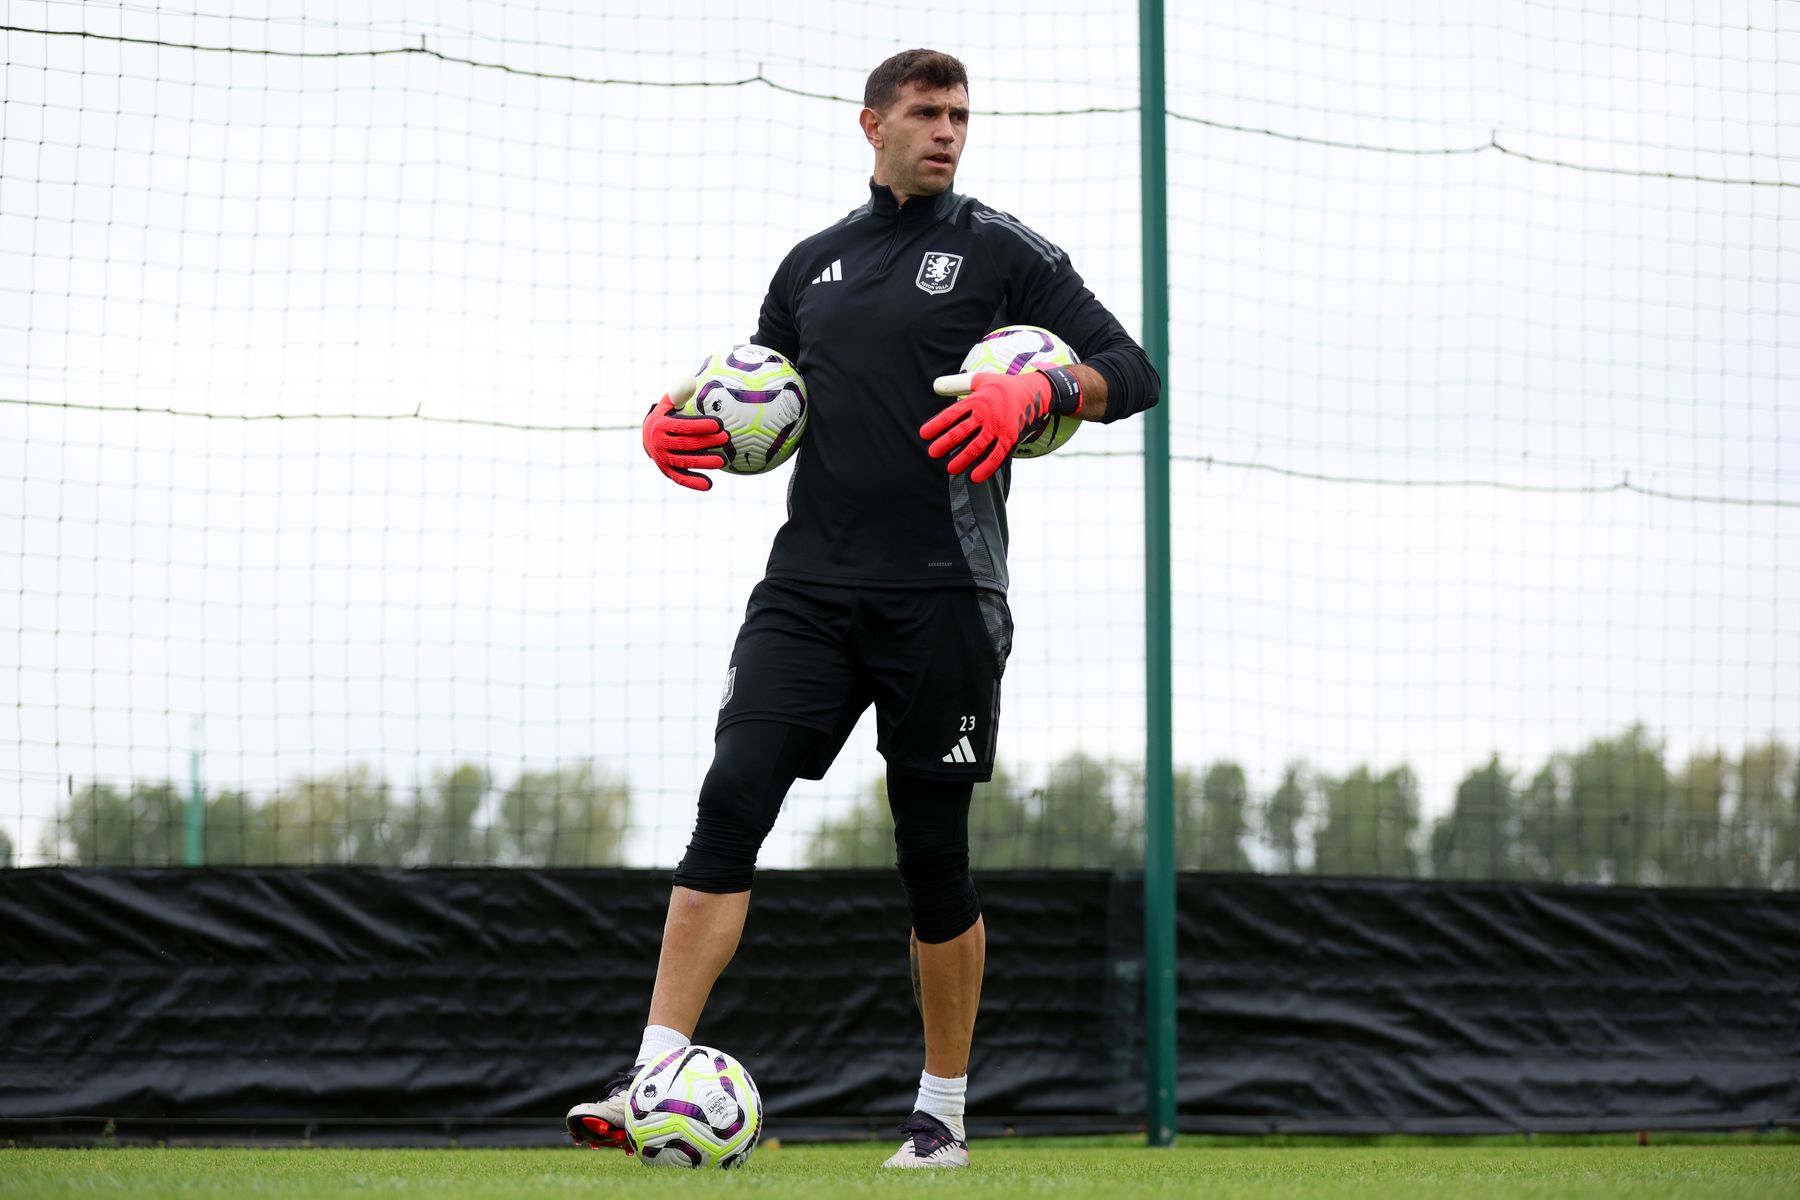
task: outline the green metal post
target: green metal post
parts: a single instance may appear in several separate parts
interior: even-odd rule
[[[201,774],[201,754],[199,746],[199,735],[196,730],[194,744],[190,751],[190,789],[186,815],[185,865],[192,867],[203,865],[204,857],[203,831],[204,801]]]
[[[1147,1143],[1156,1147],[1174,1146],[1176,1135],[1175,888],[1172,711],[1169,462],[1169,324],[1164,15],[1162,0],[1140,0],[1140,69],[1143,346],[1163,379],[1164,402],[1146,414],[1144,472],[1146,631],[1146,769],[1145,922]]]

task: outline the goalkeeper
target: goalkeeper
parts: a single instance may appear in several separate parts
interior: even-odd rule
[[[831,227],[798,243],[775,271],[753,340],[794,360],[810,391],[809,427],[792,476],[788,519],[776,534],[764,579],[753,589],[725,678],[712,763],[699,792],[697,823],[675,879],[639,1063],[690,1041],[711,989],[739,945],[758,852],[795,778],[821,779],[863,711],[873,703],[895,826],[897,864],[912,915],[910,954],[926,1049],[917,1101],[889,1167],[967,1166],[964,1118],[968,1063],[984,967],[986,930],[969,870],[968,816],[973,785],[992,776],[1001,680],[1014,629],[1006,599],[1008,458],[1023,434],[1052,413],[1111,423],[1156,404],[1161,384],[1145,353],[1087,288],[1063,251],[1019,221],[951,188],[970,123],[967,72],[955,57],[922,49],[890,57],[869,75],[859,121],[875,156],[869,199]],[[644,449],[672,482],[704,492],[727,436],[713,418],[681,417],[665,396],[644,419]],[[1014,323],[1047,327],[1075,348],[1083,363],[1020,374],[943,378],[990,329]],[[570,1135],[592,1145],[623,1146],[626,1071],[566,1116]],[[947,404],[933,389],[964,393]]]

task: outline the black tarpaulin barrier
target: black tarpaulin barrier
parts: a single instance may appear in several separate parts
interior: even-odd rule
[[[28,1136],[110,1119],[120,1128],[233,1129],[519,1130],[524,1141],[555,1139],[562,1114],[635,1051],[651,986],[668,892],[667,872],[607,870],[20,869],[0,873],[0,1135]],[[1467,1133],[1763,1126],[1800,1121],[1800,894],[1185,874],[1178,882],[1181,1128],[1196,1132]],[[714,993],[698,1037],[740,1056],[760,1083],[776,1134],[883,1131],[909,1109],[922,1058],[906,958],[907,913],[897,879],[887,871],[771,871],[760,873],[743,946]],[[969,1097],[975,1131],[1131,1129],[1143,1112],[1141,879],[1096,872],[1007,872],[979,880],[991,938]]]
[[[1800,895],[1793,893],[1234,876],[1186,877],[1178,885],[1179,1106],[1184,1126],[1219,1131],[1474,1133],[1749,1127],[1800,1121]]]

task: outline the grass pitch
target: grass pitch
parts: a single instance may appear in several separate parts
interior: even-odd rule
[[[395,1194],[454,1200],[466,1198],[695,1196],[832,1198],[929,1194],[978,1197],[1251,1197],[1296,1200],[1349,1197],[1450,1197],[1454,1200],[1655,1197],[1800,1197],[1800,1139],[1778,1138],[1702,1143],[1686,1141],[1640,1147],[1620,1138],[1583,1144],[1433,1143],[1237,1143],[1187,1139],[1173,1151],[1148,1150],[1134,1139],[1020,1140],[974,1143],[969,1171],[884,1172],[877,1166],[893,1148],[885,1143],[760,1148],[746,1169],[729,1174],[647,1170],[620,1154],[576,1150],[0,1149],[0,1196],[269,1197],[310,1200]]]

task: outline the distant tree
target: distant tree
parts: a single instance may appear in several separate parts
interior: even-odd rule
[[[186,791],[169,782],[137,783],[132,789],[130,800],[133,818],[132,845],[135,866],[178,866],[186,861],[186,834],[188,799]]]
[[[203,841],[203,861],[210,865],[254,865],[268,860],[256,858],[252,851],[253,844],[259,848],[266,846],[268,840],[263,812],[248,793],[236,789],[211,794],[205,799]]]
[[[341,857],[340,830],[343,824],[345,779],[340,775],[299,776],[282,786],[255,811],[255,817],[245,825],[244,861],[254,864],[306,865],[336,863]]]
[[[1172,776],[1175,861],[1177,869],[1199,869],[1205,833],[1204,824],[1204,803],[1200,781],[1191,768],[1177,767]]]
[[[4,830],[0,830],[0,870],[13,867],[13,844],[10,837]]]
[[[1139,870],[1143,869],[1146,834],[1145,817],[1145,797],[1146,775],[1140,763],[1114,763],[1110,765],[1115,813],[1115,842],[1113,868],[1119,870]],[[1191,772],[1177,771],[1175,783],[1176,807],[1179,812],[1184,797],[1193,791]]]
[[[258,808],[240,794],[224,793],[214,801],[209,837],[218,838],[206,854],[209,862],[233,862],[241,844],[242,861],[253,864],[323,864],[400,865],[409,860],[417,836],[408,836],[394,807],[392,787],[369,765],[355,765],[333,773],[296,778]]]
[[[1570,828],[1578,854],[1577,877],[1585,881],[1626,884],[1660,882],[1663,840],[1668,832],[1669,779],[1659,744],[1652,742],[1642,725],[1635,725],[1617,737],[1594,741],[1571,759],[1568,805]]]
[[[428,789],[421,799],[422,845],[424,862],[429,865],[452,865],[492,861],[492,852],[485,839],[476,834],[474,822],[477,812],[492,790],[492,779],[486,768],[473,764],[464,764],[446,772],[435,772]]]
[[[1146,810],[1147,778],[1141,764],[1110,764],[1115,836],[1114,869],[1142,870],[1147,839]],[[1200,869],[1207,860],[1206,850],[1209,836],[1204,777],[1190,768],[1177,766],[1172,775],[1172,803],[1174,823],[1174,855],[1177,869]],[[1214,781],[1215,791],[1225,789],[1226,776]]]
[[[1305,763],[1293,760],[1284,768],[1281,783],[1269,797],[1263,809],[1262,822],[1264,840],[1274,855],[1275,871],[1291,874],[1298,870],[1303,829],[1308,816],[1308,782]]]
[[[1664,835],[1657,840],[1657,882],[1678,885],[1714,885],[1724,882],[1723,860],[1726,855],[1724,817],[1733,766],[1722,753],[1696,753],[1671,779]]]
[[[1723,838],[1724,882],[1745,886],[1800,886],[1800,811],[1800,765],[1793,750],[1777,740],[1748,747],[1736,765],[1736,805],[1726,822]]]
[[[892,866],[896,858],[885,778],[877,777],[870,785],[863,799],[841,817],[825,821],[813,832],[808,841],[806,860],[810,866],[825,868]]]
[[[1116,841],[1117,815],[1107,794],[1110,774],[1104,765],[1077,753],[1053,765],[1043,788],[1023,795],[1009,772],[997,767],[991,782],[975,785],[970,814],[971,865],[978,870],[1036,867],[1111,867],[1118,852]],[[892,866],[895,862],[893,827],[885,779],[875,780],[862,800],[843,816],[822,823],[810,837],[805,861],[817,867]]]
[[[1111,773],[1106,764],[1078,752],[1052,764],[1043,787],[1027,798],[1027,810],[1035,800],[1037,847],[1034,866],[1070,869],[1111,869],[1116,863],[1119,819],[1111,800]]]
[[[47,860],[85,866],[164,866],[181,864],[185,855],[185,802],[168,782],[135,784],[127,794],[107,783],[94,783],[76,793],[51,830],[46,830],[42,849]]]
[[[1521,849],[1518,843],[1520,818],[1515,801],[1512,774],[1503,768],[1496,754],[1485,766],[1471,771],[1459,784],[1452,809],[1434,824],[1429,842],[1433,876],[1450,879],[1509,879],[1523,874]]]
[[[416,859],[421,837],[417,809],[400,802],[398,790],[371,768],[357,767],[346,773],[343,806],[345,835],[342,861],[348,865],[393,867],[407,865]]]
[[[997,764],[991,781],[975,785],[970,810],[971,863],[975,870],[1005,869],[1039,865],[1035,823],[1025,808],[1014,775]],[[890,823],[889,831],[888,863],[894,862]]]
[[[1795,769],[1791,772],[1781,816],[1774,824],[1772,830],[1772,884],[1786,888],[1800,888],[1800,761],[1790,750],[1789,759],[1795,762]]]
[[[1567,759],[1554,755],[1518,794],[1520,878],[1554,882],[1571,882],[1578,878],[1576,845],[1567,834],[1570,825],[1566,797]]]
[[[1248,789],[1244,770],[1234,762],[1220,761],[1208,767],[1197,789],[1193,785],[1192,773],[1184,771],[1178,774],[1177,837],[1177,867],[1217,871],[1249,871],[1250,861],[1243,843],[1248,831]]]
[[[630,813],[630,793],[625,778],[589,762],[579,762],[547,771],[522,773],[500,798],[497,832],[500,844],[497,860],[526,865],[555,866],[617,865],[621,860]]]
[[[1325,813],[1316,838],[1314,871],[1325,874],[1388,876],[1412,876],[1418,874],[1418,856],[1411,843],[1419,824],[1418,782],[1409,767],[1401,766],[1377,778],[1365,767],[1358,767],[1343,779],[1322,781]]]

